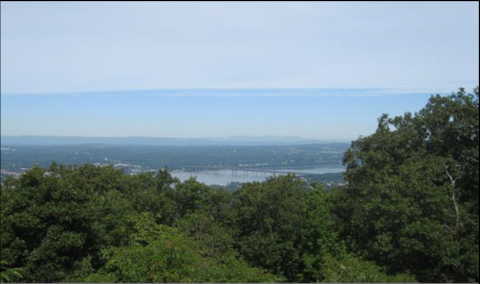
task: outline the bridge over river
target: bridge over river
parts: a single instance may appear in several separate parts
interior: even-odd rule
[[[317,166],[315,167],[303,167],[273,168],[258,168],[236,167],[186,167],[182,169],[186,172],[195,173],[217,173],[221,172],[230,171],[233,176],[264,176],[262,177],[271,176],[291,174],[299,175],[312,174],[335,173],[342,172],[345,170],[343,166],[331,166],[325,167]]]

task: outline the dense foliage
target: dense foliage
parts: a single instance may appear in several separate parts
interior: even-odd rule
[[[390,273],[408,272],[415,275],[419,281],[438,282],[479,282],[479,110],[479,93],[477,88],[473,94],[468,94],[463,90],[448,97],[436,96],[432,97],[426,107],[415,115],[408,113],[400,117],[390,118],[386,115],[381,116],[376,134],[354,141],[351,148],[345,155],[345,162],[349,168],[346,174],[349,186],[337,192],[333,200],[342,238],[347,239],[351,250],[387,267]]]
[[[292,175],[270,179],[263,183],[244,184],[235,192],[211,188],[192,179],[182,183],[165,171],[130,175],[110,167],[83,166],[75,167],[53,164],[48,168],[34,167],[16,179],[5,179],[1,186],[1,239],[2,281],[51,282],[416,282],[478,282],[479,261],[478,168],[478,130],[479,116],[478,91],[469,95],[463,91],[448,97],[434,96],[421,112],[394,118],[381,117],[377,133],[354,142],[345,157],[349,185],[326,192],[320,184],[308,184]]]

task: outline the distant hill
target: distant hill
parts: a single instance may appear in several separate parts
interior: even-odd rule
[[[51,146],[64,145],[83,145],[87,144],[108,145],[131,145],[154,146],[223,146],[227,145],[236,146],[259,146],[282,145],[299,145],[325,143],[330,143],[333,141],[326,141],[310,139],[306,139],[295,137],[280,137],[274,136],[252,137],[238,137],[216,138],[171,138],[149,137],[86,137],[52,136],[1,136],[1,145],[4,146],[12,145],[23,146],[33,145],[38,146],[47,145]]]

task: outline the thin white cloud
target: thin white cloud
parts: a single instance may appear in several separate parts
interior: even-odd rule
[[[202,3],[182,2],[152,3],[148,2],[106,3],[68,2],[14,3],[2,2],[1,19],[2,75],[2,91],[10,93],[67,93],[95,91],[150,89],[229,88],[408,88],[454,89],[460,86],[443,82],[461,82],[465,80],[479,80],[478,2],[464,3],[434,3],[314,2],[264,2]]]

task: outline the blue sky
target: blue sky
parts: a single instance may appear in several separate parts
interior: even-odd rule
[[[347,91],[329,91],[317,92],[301,90],[290,90],[272,91],[262,90],[252,91],[240,90],[234,91],[230,90],[222,91],[189,90],[180,93],[164,91],[160,92],[86,93],[63,95],[28,95],[2,96],[2,135],[49,135],[72,136],[140,136],[169,137],[217,137],[240,136],[295,136],[307,138],[342,141],[348,141],[374,132],[377,124],[377,118],[382,114],[400,115],[407,111],[416,111],[425,105],[430,94],[422,93],[378,95],[373,91],[368,95],[356,89],[350,92],[354,94],[338,95]]]
[[[191,2],[100,2],[96,3],[78,2],[1,2],[1,135],[153,136],[190,137],[251,135],[288,135],[326,139],[351,139],[375,131],[376,119],[383,112],[394,114],[418,110],[425,104],[429,93],[448,93],[462,86],[471,89],[479,83],[479,2],[276,2],[195,3]]]

